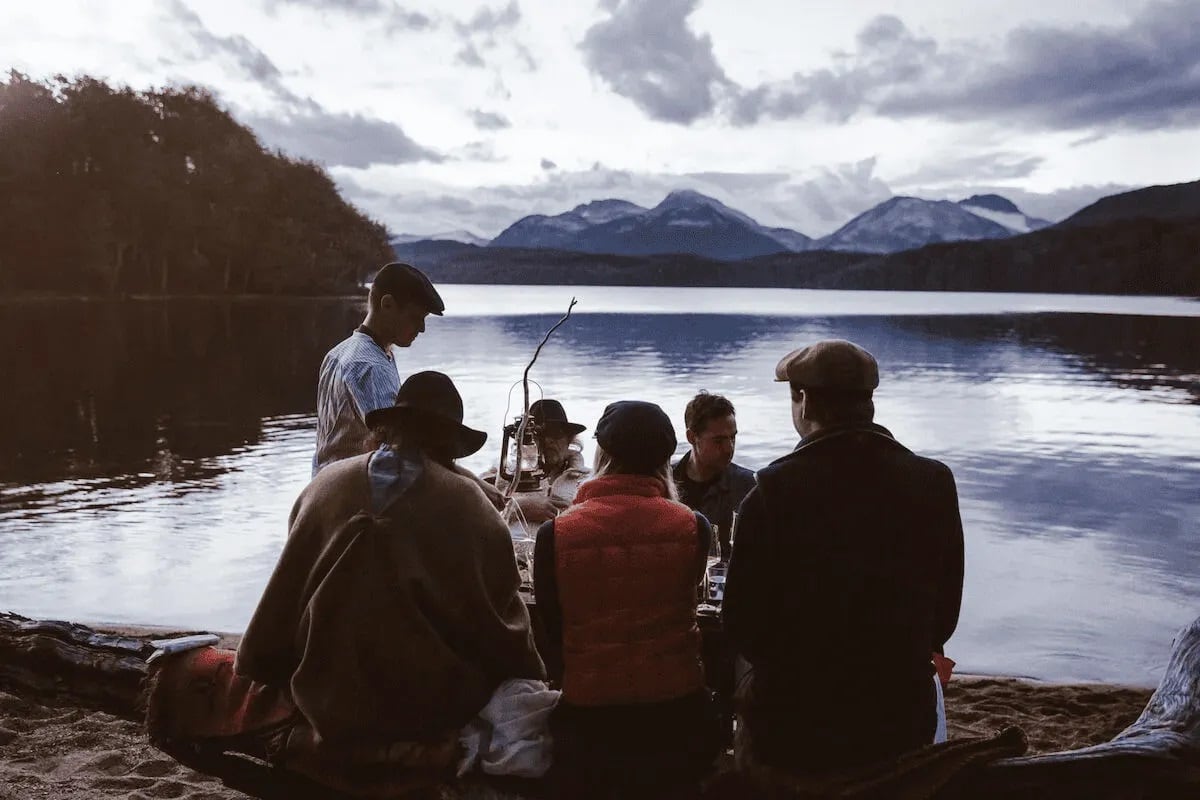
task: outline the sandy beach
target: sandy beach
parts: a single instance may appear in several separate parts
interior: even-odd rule
[[[248,796],[224,785],[220,781],[187,768],[148,745],[141,723],[76,705],[0,692],[0,800],[112,798],[143,800],[150,798],[187,798],[191,800],[231,800]],[[1011,678],[955,675],[946,693],[950,738],[989,734],[1013,724],[1026,732],[1032,752],[1046,752],[1080,747],[1107,741],[1139,716],[1153,689],[1091,684],[1072,685],[1050,684]],[[154,632],[145,628],[120,628],[119,632],[142,636]],[[236,647],[237,636],[226,635],[220,645]]]

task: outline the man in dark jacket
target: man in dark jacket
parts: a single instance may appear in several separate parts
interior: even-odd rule
[[[688,404],[685,410],[686,437],[692,448],[673,466],[673,476],[679,491],[681,502],[704,515],[719,532],[722,560],[728,560],[731,551],[730,540],[733,516],[746,495],[754,485],[754,473],[732,462],[738,433],[734,405],[722,395],[701,391]]]
[[[750,666],[739,687],[739,758],[804,772],[840,769],[886,758],[932,742],[936,723],[936,700],[931,653],[940,652],[957,625],[963,580],[963,537],[954,478],[945,464],[913,454],[873,420],[878,367],[870,353],[849,342],[829,339],[787,354],[776,367],[776,380],[790,383],[793,422],[802,439],[798,447],[758,473],[758,483],[741,506],[736,545],[727,576],[722,616],[731,646]]]

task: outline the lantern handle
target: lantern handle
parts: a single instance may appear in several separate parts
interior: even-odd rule
[[[501,425],[503,427],[508,424],[510,408],[511,408],[512,390],[522,382],[518,380],[511,385],[508,391],[505,410]],[[537,382],[530,379],[530,383],[537,387],[540,395],[540,399],[544,399],[544,388]]]

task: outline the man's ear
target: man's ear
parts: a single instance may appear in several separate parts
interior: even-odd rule
[[[807,401],[807,394],[803,394],[798,401],[792,401],[799,405],[799,419],[811,419],[811,415],[808,408]]]
[[[379,305],[380,309],[385,309],[389,311],[394,311],[397,305],[396,298],[390,294],[385,294],[380,298]]]
[[[694,446],[696,442],[696,434],[690,429],[685,429],[686,437],[689,444]]]

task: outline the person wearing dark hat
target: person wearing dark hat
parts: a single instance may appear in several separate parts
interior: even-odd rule
[[[739,730],[735,748],[740,761],[808,773],[857,767],[932,743],[936,731],[938,694],[930,654],[940,653],[957,626],[963,583],[963,534],[954,477],[944,464],[912,453],[874,420],[873,393],[880,381],[876,359],[860,346],[843,340],[824,340],[787,354],[776,366],[775,379],[790,385],[793,424],[803,438],[795,450],[762,469],[740,509],[737,536],[726,578],[722,615],[729,643],[749,666],[739,685]]]
[[[544,666],[535,646],[508,531],[476,482],[454,470],[454,460],[480,450],[487,434],[463,425],[463,401],[449,376],[433,371],[412,374],[399,389],[390,407],[368,411],[366,422],[384,443],[378,450],[328,464],[301,493],[291,513],[289,534],[278,562],[240,642],[235,663],[236,673],[289,694],[297,709],[295,728],[285,741],[313,743],[325,767],[353,783],[355,766],[341,760],[348,752],[387,752],[402,743],[417,743],[453,757],[460,729],[484,707],[500,684],[510,679],[545,679]]]
[[[347,338],[330,350],[324,358],[318,374],[317,405],[317,444],[312,467],[312,475],[331,462],[373,449],[365,421],[366,415],[373,410],[390,406],[400,385],[400,377],[393,356],[392,346],[407,347],[425,330],[425,319],[429,314],[442,315],[445,307],[436,289],[421,271],[408,264],[392,262],[379,269],[370,287],[367,314],[362,324]]]
[[[546,474],[545,490],[535,493],[525,492],[515,496],[524,521],[535,526],[553,517],[570,505],[580,485],[592,472],[583,461],[582,446],[577,436],[587,429],[584,425],[570,421],[561,403],[553,399],[541,399],[529,406],[530,419],[539,429],[538,444]],[[499,475],[499,468],[493,468],[480,476],[482,481],[493,483],[502,494],[508,487],[508,481]]]
[[[607,406],[596,426],[595,477],[582,484],[571,507],[539,528],[535,548],[535,594],[550,648],[549,663],[561,663],[562,697],[551,718],[557,778],[565,796],[584,797],[612,790],[625,797],[642,792],[657,798],[667,785],[684,785],[699,778],[711,767],[722,740],[717,713],[705,684],[700,635],[696,622],[697,590],[705,569],[711,531],[708,521],[678,501],[668,462],[678,444],[669,418],[658,405],[639,401],[620,401]]]

